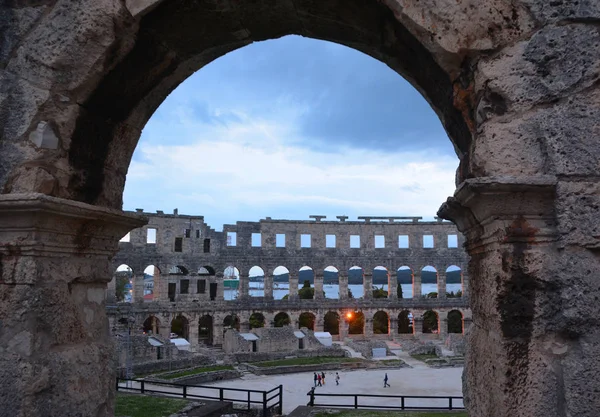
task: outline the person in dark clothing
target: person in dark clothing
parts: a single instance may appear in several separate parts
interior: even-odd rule
[[[339,384],[340,377],[338,372],[336,372],[335,381],[336,381],[336,385],[340,385]]]
[[[322,379],[321,374],[317,374],[317,386],[320,387],[322,386]]]
[[[314,374],[314,385],[316,388],[317,384],[317,381],[318,379],[316,371]]]
[[[323,371],[321,374],[322,382],[322,384],[325,385],[325,374]]]
[[[384,388],[387,387],[391,387],[388,383],[388,377],[387,373],[385,373],[384,382]]]

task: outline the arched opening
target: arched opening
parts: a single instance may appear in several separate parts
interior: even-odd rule
[[[373,295],[373,298],[388,298],[389,294],[388,292],[389,284],[389,274],[387,268],[382,266],[378,266],[373,269],[372,282],[373,287],[372,291]]]
[[[215,269],[213,267],[206,265],[205,266],[201,266],[198,270],[198,275],[201,276],[214,276],[216,273]]]
[[[323,274],[323,289],[325,293],[325,297],[329,299],[340,299],[339,270],[333,266],[329,266],[324,269]]]
[[[178,337],[183,338],[189,341],[189,321],[184,315],[179,315],[171,321],[171,333]]]
[[[286,326],[291,324],[291,320],[288,314],[284,312],[279,312],[281,313],[276,314],[274,318],[274,327],[281,327]]]
[[[264,297],[265,293],[265,286],[264,288],[265,280],[265,272],[261,267],[257,266],[253,266],[249,271],[248,275],[249,277],[249,295],[253,297]]]
[[[399,313],[398,318],[398,334],[414,334],[413,323],[413,316],[411,312],[406,310],[404,310]]]
[[[273,296],[275,300],[280,300],[288,297],[289,291],[289,271],[286,267],[282,266],[277,266],[273,271]]]
[[[212,345],[213,343],[213,317],[209,315],[205,315],[199,318],[198,325],[198,340],[199,344]]]
[[[374,314],[373,319],[373,334],[389,334],[389,318],[388,314],[384,311],[379,311]]]
[[[168,274],[171,275],[189,275],[189,273],[188,269],[183,266],[179,265],[174,265],[169,268]]]
[[[435,311],[429,310],[423,314],[423,326],[422,333],[426,334],[435,333],[437,334],[439,331],[439,316]]]
[[[351,335],[360,335],[364,334],[365,318],[363,312],[359,311],[357,312],[351,313],[351,317],[347,317],[349,326],[348,327],[348,333]]]
[[[116,270],[114,275],[115,287],[115,297],[117,302],[124,302],[131,303],[133,300],[133,283],[134,273],[132,268],[125,264],[121,264]]]
[[[358,266],[354,266],[348,269],[348,287],[350,298],[362,298],[364,295],[364,271],[362,267]]]
[[[300,314],[298,324],[299,328],[303,328],[304,327],[314,331],[316,318],[314,314],[309,312],[305,312]]]
[[[304,266],[299,269],[298,275],[298,283],[299,281],[298,297],[301,299],[314,299],[314,272],[312,268],[308,266]]]
[[[330,311],[325,314],[324,319],[324,331],[329,333],[333,335],[338,335],[339,333],[340,315],[336,312]]]
[[[263,314],[259,312],[255,312],[250,316],[249,321],[249,325],[250,329],[257,328],[261,328],[265,326],[265,318]]]
[[[150,316],[144,321],[143,326],[143,330],[145,334],[152,335],[158,335],[160,330],[160,326],[161,322],[160,321],[157,317],[152,315],[153,316]]]
[[[233,300],[239,297],[239,282],[240,273],[237,267],[231,266],[225,268],[223,276],[223,286],[224,300]]]
[[[446,298],[459,298],[463,296],[463,279],[462,272],[461,268],[455,265],[450,265],[446,270]]]
[[[406,266],[401,266],[397,271],[397,294],[399,299],[404,298],[408,299],[413,298],[415,293],[414,288],[414,276],[413,271],[410,267]]]
[[[223,323],[223,330],[224,334],[227,329],[234,329],[238,331],[240,330],[240,321],[238,316],[236,315],[229,315],[224,318]]]
[[[448,325],[447,333],[455,333],[462,334],[464,331],[463,316],[461,312],[457,310],[453,310],[448,313],[447,318],[447,327]]]
[[[425,266],[421,271],[421,296],[428,298],[438,298],[438,279],[437,270],[432,266]]]
[[[160,276],[159,268],[153,265],[148,265],[144,270],[144,301],[154,301],[154,295],[155,283],[158,283]]]

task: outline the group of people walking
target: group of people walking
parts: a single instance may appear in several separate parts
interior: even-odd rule
[[[314,387],[320,387],[325,385],[325,378],[326,376],[324,372],[319,373],[315,372],[314,375]],[[339,384],[340,377],[338,371],[337,373],[336,371],[334,380],[335,378],[336,385],[340,385]]]

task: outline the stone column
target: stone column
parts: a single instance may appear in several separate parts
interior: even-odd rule
[[[389,332],[388,330],[389,339],[391,340],[395,340],[397,336],[398,332],[398,318],[395,316],[389,316],[388,326]]]
[[[413,318],[413,333],[415,337],[418,337],[423,334],[423,320],[422,316],[418,316],[417,318],[416,314]]]
[[[444,272],[438,272],[437,274],[438,298],[446,299],[446,276]]]
[[[118,240],[130,230],[144,225],[145,221],[117,210],[111,210],[38,194],[0,194],[0,318],[0,404],[1,415],[22,416],[51,416],[73,415],[106,417],[114,414],[114,347],[109,331],[105,308],[107,283],[112,279],[112,273],[109,269],[109,259],[118,251]]]
[[[314,271],[314,299],[322,299],[324,298],[323,289],[323,272],[321,271]]]
[[[464,318],[463,319],[463,334],[466,334],[469,330],[471,327],[472,323],[472,319],[467,317],[466,317]]]
[[[223,283],[224,278],[223,273],[217,273],[215,278],[212,282],[216,283],[217,285],[216,297],[215,301],[224,301],[224,281]],[[208,280],[208,285],[207,290],[209,298],[210,300],[210,286],[211,280]]]
[[[199,344],[198,341],[198,324],[197,320],[195,320],[191,322],[190,321],[188,330],[189,332],[189,338],[188,342],[190,343],[190,348],[192,352],[196,352],[198,349]]]
[[[224,330],[222,322],[217,323],[215,319],[213,322],[213,345],[222,345],[224,340],[223,335],[223,330]]]
[[[245,299],[249,297],[249,276],[246,274],[240,274],[239,279],[238,297],[241,299]]]
[[[371,338],[373,335],[373,319],[371,318],[366,318],[365,316],[363,335],[367,338]]]
[[[289,274],[289,299],[290,301],[297,300],[298,298],[298,275],[292,275],[292,271]]]
[[[600,376],[600,327],[596,324],[600,315],[597,274],[600,264],[596,251],[600,244],[597,233],[593,237],[590,230],[598,230],[596,210],[587,205],[597,203],[599,193],[592,198],[585,187],[575,187],[572,194],[566,192],[573,184],[556,185],[555,178],[530,178],[527,183],[509,176],[484,180],[466,180],[440,211],[444,217],[452,219],[467,238],[466,248],[470,256],[469,274],[476,277],[469,285],[473,321],[478,324],[469,328],[464,376],[467,402],[470,415],[527,416],[595,416],[600,406],[600,379],[591,376]]]
[[[164,338],[164,339],[169,340],[169,336],[171,332],[171,319],[172,318],[168,317],[167,318],[163,318],[161,319],[161,323],[159,327],[159,335]]]
[[[265,300],[273,300],[273,276],[267,276],[265,273],[264,280],[264,296]]]
[[[249,319],[245,317],[240,317],[240,332],[246,333],[250,331],[250,326]]]
[[[413,298],[420,298],[422,297],[421,292],[422,292],[421,281],[421,271],[419,270],[415,270],[413,274]]]
[[[397,288],[398,284],[397,275],[393,274],[388,271],[388,298],[393,299],[397,299],[398,294],[397,293],[398,289]]]
[[[468,299],[469,295],[469,276],[467,272],[466,271],[462,271],[462,296]]]
[[[339,333],[340,339],[343,343],[344,339],[348,336],[349,325],[347,321],[345,316],[341,316],[340,319]]]
[[[317,315],[315,319],[315,331],[319,332],[323,332],[324,330],[324,317],[321,315]]]
[[[144,274],[140,275],[135,275],[133,278],[132,299],[132,303],[138,303],[140,304],[144,302]]]
[[[372,273],[370,272],[365,272],[367,273],[363,273],[363,277],[364,299],[371,299],[373,298],[372,281]]]
[[[338,272],[339,290],[339,296],[340,300],[344,300],[348,299],[348,277],[347,273],[343,273],[340,271]]]
[[[447,313],[443,312],[445,313],[439,313],[438,320],[438,333],[442,339],[446,339],[445,338],[448,334],[448,328]]]

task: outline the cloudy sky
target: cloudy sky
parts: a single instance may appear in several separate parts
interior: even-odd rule
[[[197,72],[178,87],[157,110],[144,129],[127,176],[124,200],[124,209],[143,208],[147,211],[179,209],[179,213],[204,215],[207,222],[219,230],[223,224],[242,220],[255,221],[268,216],[273,218],[306,219],[312,214],[322,214],[334,219],[336,215],[418,215],[432,219],[441,203],[454,192],[454,174],[459,162],[451,144],[437,117],[419,93],[402,78],[383,64],[361,53],[337,44],[293,36],[252,44],[220,58]]]

